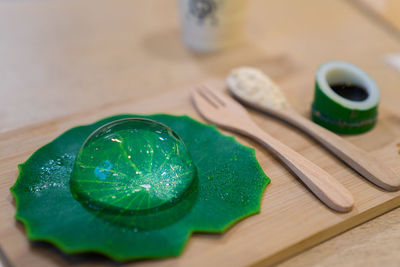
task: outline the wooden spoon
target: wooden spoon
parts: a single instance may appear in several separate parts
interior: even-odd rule
[[[273,89],[272,93],[268,92],[265,96],[276,97],[279,99],[269,99],[271,104],[261,104],[251,97],[246,94],[231,81],[232,77],[228,77],[228,88],[235,98],[247,106],[260,110],[286,122],[308,134],[316,140],[329,151],[347,164],[365,178],[376,185],[388,191],[396,191],[400,189],[400,179],[393,170],[378,159],[370,155],[361,149],[348,142],[332,132],[318,125],[298,114],[287,102],[283,95],[279,92],[280,88],[265,75],[266,80],[271,82],[270,87],[260,88],[266,90]],[[254,78],[262,77],[257,73]],[[268,101],[264,101],[261,103],[268,103]],[[249,68],[250,71],[255,69]],[[241,86],[245,86],[242,82]]]

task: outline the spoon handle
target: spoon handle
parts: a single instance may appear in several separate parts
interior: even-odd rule
[[[354,204],[354,200],[352,194],[347,189],[328,173],[298,153],[264,132],[257,125],[252,125],[252,127],[247,128],[244,134],[249,136],[256,140],[282,161],[289,169],[293,171],[310,190],[325,204],[332,209],[341,212],[347,212],[351,210]]]
[[[315,139],[328,150],[338,157],[364,177],[378,186],[388,191],[396,191],[400,189],[400,177],[391,169],[378,159],[371,156],[361,149],[348,142],[344,139],[328,130],[314,123],[310,120],[300,115],[296,112],[292,110],[288,110],[278,115],[282,119],[286,121],[308,134]]]

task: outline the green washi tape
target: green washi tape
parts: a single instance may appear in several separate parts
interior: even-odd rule
[[[346,62],[332,61],[321,65],[317,72],[316,77],[314,101],[312,105],[312,118],[314,122],[334,132],[342,134],[356,134],[363,133],[373,128],[376,123],[377,117],[377,109],[380,96],[378,87],[375,83],[366,73],[356,66]]]

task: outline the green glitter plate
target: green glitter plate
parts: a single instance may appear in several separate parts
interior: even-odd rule
[[[191,234],[195,232],[221,233],[238,221],[260,211],[261,196],[270,179],[266,176],[256,160],[254,150],[240,144],[232,137],[223,135],[213,126],[205,125],[186,116],[176,116],[161,114],[153,115],[120,115],[106,118],[93,124],[73,128],[38,150],[24,163],[19,166],[20,174],[11,191],[16,201],[17,210],[15,217],[25,225],[28,238],[32,240],[38,240],[50,242],[66,253],[97,252],[116,260],[126,260],[144,258],[159,258],[179,255]],[[157,200],[147,202],[148,206],[140,206],[136,209],[124,209],[122,203],[116,206],[123,209],[93,208],[84,203],[76,192],[86,192],[90,187],[80,187],[75,184],[73,172],[75,160],[85,140],[97,129],[109,123],[124,118],[146,118],[165,124],[179,135],[188,151],[197,170],[197,175],[193,179],[177,188],[185,188],[177,201],[165,203]],[[110,196],[109,188],[99,188],[105,190],[104,197]],[[95,194],[96,201],[103,199]]]

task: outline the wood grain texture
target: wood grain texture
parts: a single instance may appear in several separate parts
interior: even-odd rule
[[[302,266],[328,266],[332,267],[353,266],[380,266],[397,267],[399,260],[398,252],[400,249],[400,243],[390,241],[400,239],[400,208],[390,212],[353,229],[344,233],[290,259],[278,265],[279,267]]]
[[[92,257],[67,257],[50,247],[41,244],[29,245],[22,229],[12,218],[14,209],[8,189],[16,179],[17,169],[15,164],[26,160],[30,153],[69,127],[88,122],[114,112],[151,112],[148,105],[159,111],[169,111],[170,104],[158,100],[146,101],[138,106],[132,104],[151,96],[165,93],[186,84],[192,85],[210,78],[225,76],[231,68],[243,65],[259,67],[274,79],[283,89],[290,102],[303,115],[308,114],[312,99],[314,74],[319,64],[332,59],[349,61],[363,68],[379,85],[382,95],[380,111],[390,109],[395,114],[400,114],[399,93],[400,76],[383,62],[382,57],[389,52],[399,52],[400,45],[397,39],[345,1],[317,0],[292,1],[288,0],[252,0],[247,28],[247,42],[221,53],[203,56],[192,54],[185,50],[179,39],[179,29],[175,2],[162,0],[120,1],[91,0],[53,1],[43,0],[31,1],[0,1],[0,31],[2,38],[0,45],[0,119],[2,168],[0,172],[0,244],[18,266],[30,266],[109,263]],[[344,263],[355,266],[399,264],[400,260],[398,241],[400,210],[397,210],[348,232],[296,257],[285,265],[304,265],[317,264],[323,266]],[[345,176],[355,175],[340,162],[295,130],[257,114],[252,114],[257,123],[264,123],[264,129],[332,174],[338,171]],[[374,151],[393,142],[400,133],[392,126],[400,124],[399,117],[386,112],[386,118],[380,117],[377,128],[366,134],[345,138],[366,151]],[[269,161],[269,153],[258,151],[267,158],[264,167],[268,175],[275,177],[272,184],[286,183],[294,187],[288,191],[271,193],[269,188],[265,195],[273,198],[280,194],[294,197],[292,190],[305,190],[293,180],[279,178],[290,177],[275,161]],[[221,237],[209,236],[196,236],[195,247],[217,258],[220,250],[205,245],[213,240],[224,243],[237,232],[251,232],[256,238],[258,234],[240,224]],[[231,260],[239,265],[261,251],[268,256],[268,250],[249,240],[247,245],[253,244],[253,251],[242,253],[240,244],[232,251]],[[296,211],[292,215],[300,229],[309,220]],[[277,216],[268,200],[264,201],[263,210]],[[125,110],[110,109],[112,104],[121,102]],[[84,119],[70,114],[86,110]],[[283,245],[279,240],[268,245],[276,249]],[[23,133],[29,133],[30,139],[22,141]],[[297,201],[291,197],[287,202],[289,206]],[[174,112],[185,113],[185,108],[178,108]],[[65,116],[63,124],[55,118]],[[263,221],[257,221],[257,225],[265,226]],[[9,131],[24,126],[19,131]],[[278,227],[272,233],[280,232]],[[279,135],[284,130],[286,135]],[[50,119],[48,123],[40,123]]]

